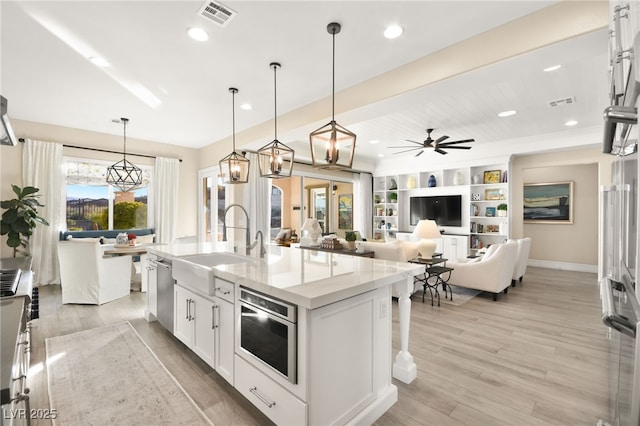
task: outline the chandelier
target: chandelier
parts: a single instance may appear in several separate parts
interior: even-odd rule
[[[123,159],[107,168],[107,176],[106,180],[108,184],[115,186],[123,192],[127,192],[136,189],[142,185],[142,170],[126,159],[126,126],[129,120],[128,118],[120,118],[123,124],[124,136]]]
[[[228,155],[219,161],[219,165],[221,172],[223,175],[224,183],[229,184],[236,184],[247,183],[248,179],[250,162],[243,154],[239,154],[236,152],[235,141],[235,95],[239,90],[236,88],[229,88],[229,92],[232,93],[232,135],[233,151]]]
[[[332,35],[333,39],[332,72],[332,118],[330,122],[324,126],[314,131],[309,135],[310,141],[313,167],[321,169],[351,169],[354,155],[356,139],[356,135],[339,124],[335,120],[335,35],[340,32],[341,28],[340,24],[336,23],[329,23],[326,30]]]
[[[261,148],[257,151],[258,157],[258,163],[261,177],[272,178],[277,179],[282,178],[286,178],[291,176],[294,157],[294,150],[277,140],[277,92],[276,75],[277,69],[281,66],[278,62],[273,62],[269,65],[274,71],[274,140]]]

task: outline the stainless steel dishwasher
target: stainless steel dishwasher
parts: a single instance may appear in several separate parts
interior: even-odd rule
[[[157,271],[157,321],[173,334],[174,322],[174,285],[175,281],[172,276],[172,263],[170,259],[158,258],[159,259],[150,261]]]

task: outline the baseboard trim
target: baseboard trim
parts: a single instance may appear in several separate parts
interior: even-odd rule
[[[567,270],[582,272],[597,273],[598,269],[597,265],[584,264],[563,262],[533,259],[529,259],[527,263],[528,266],[536,267],[540,267],[552,269]]]

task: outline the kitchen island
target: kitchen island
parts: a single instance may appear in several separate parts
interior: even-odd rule
[[[229,251],[225,243],[156,245],[148,248],[149,255],[172,260],[175,291],[174,334],[277,424],[371,424],[397,401],[397,389],[391,382],[392,376],[408,384],[416,377],[415,364],[408,350],[410,303],[409,296],[413,288],[413,276],[423,271],[419,265],[392,262],[310,250],[298,250],[286,247],[269,246],[265,257],[241,256]],[[400,293],[401,348],[392,367],[391,322],[391,285]],[[271,345],[287,345],[278,359],[261,349]],[[273,323],[261,333],[248,333],[249,327],[259,328],[264,321]],[[273,335],[269,344],[252,345],[248,338],[264,339]],[[271,320],[259,308],[277,306]],[[280,311],[280,306],[291,306],[292,319]],[[153,286],[149,286],[149,300],[154,300]],[[283,333],[274,331],[274,326],[283,328]]]

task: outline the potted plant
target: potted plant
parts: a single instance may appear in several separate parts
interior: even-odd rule
[[[355,250],[356,233],[353,231],[347,231],[345,234],[345,240],[347,241],[348,249],[351,250]]]
[[[37,200],[39,188],[28,186],[21,188],[16,185],[11,186],[17,198],[6,200],[0,202],[0,208],[4,209],[0,229],[0,235],[8,235],[7,245],[13,249],[13,258],[19,253],[29,257],[28,243],[29,245],[29,239],[38,223],[48,226],[48,222],[43,218],[38,215],[37,207],[45,207]]]
[[[390,192],[388,196],[390,204],[391,203],[395,203],[397,202],[398,194],[395,192]]]
[[[507,208],[508,208],[507,204],[503,203],[497,205],[497,215],[500,217],[506,217],[507,215]]]

